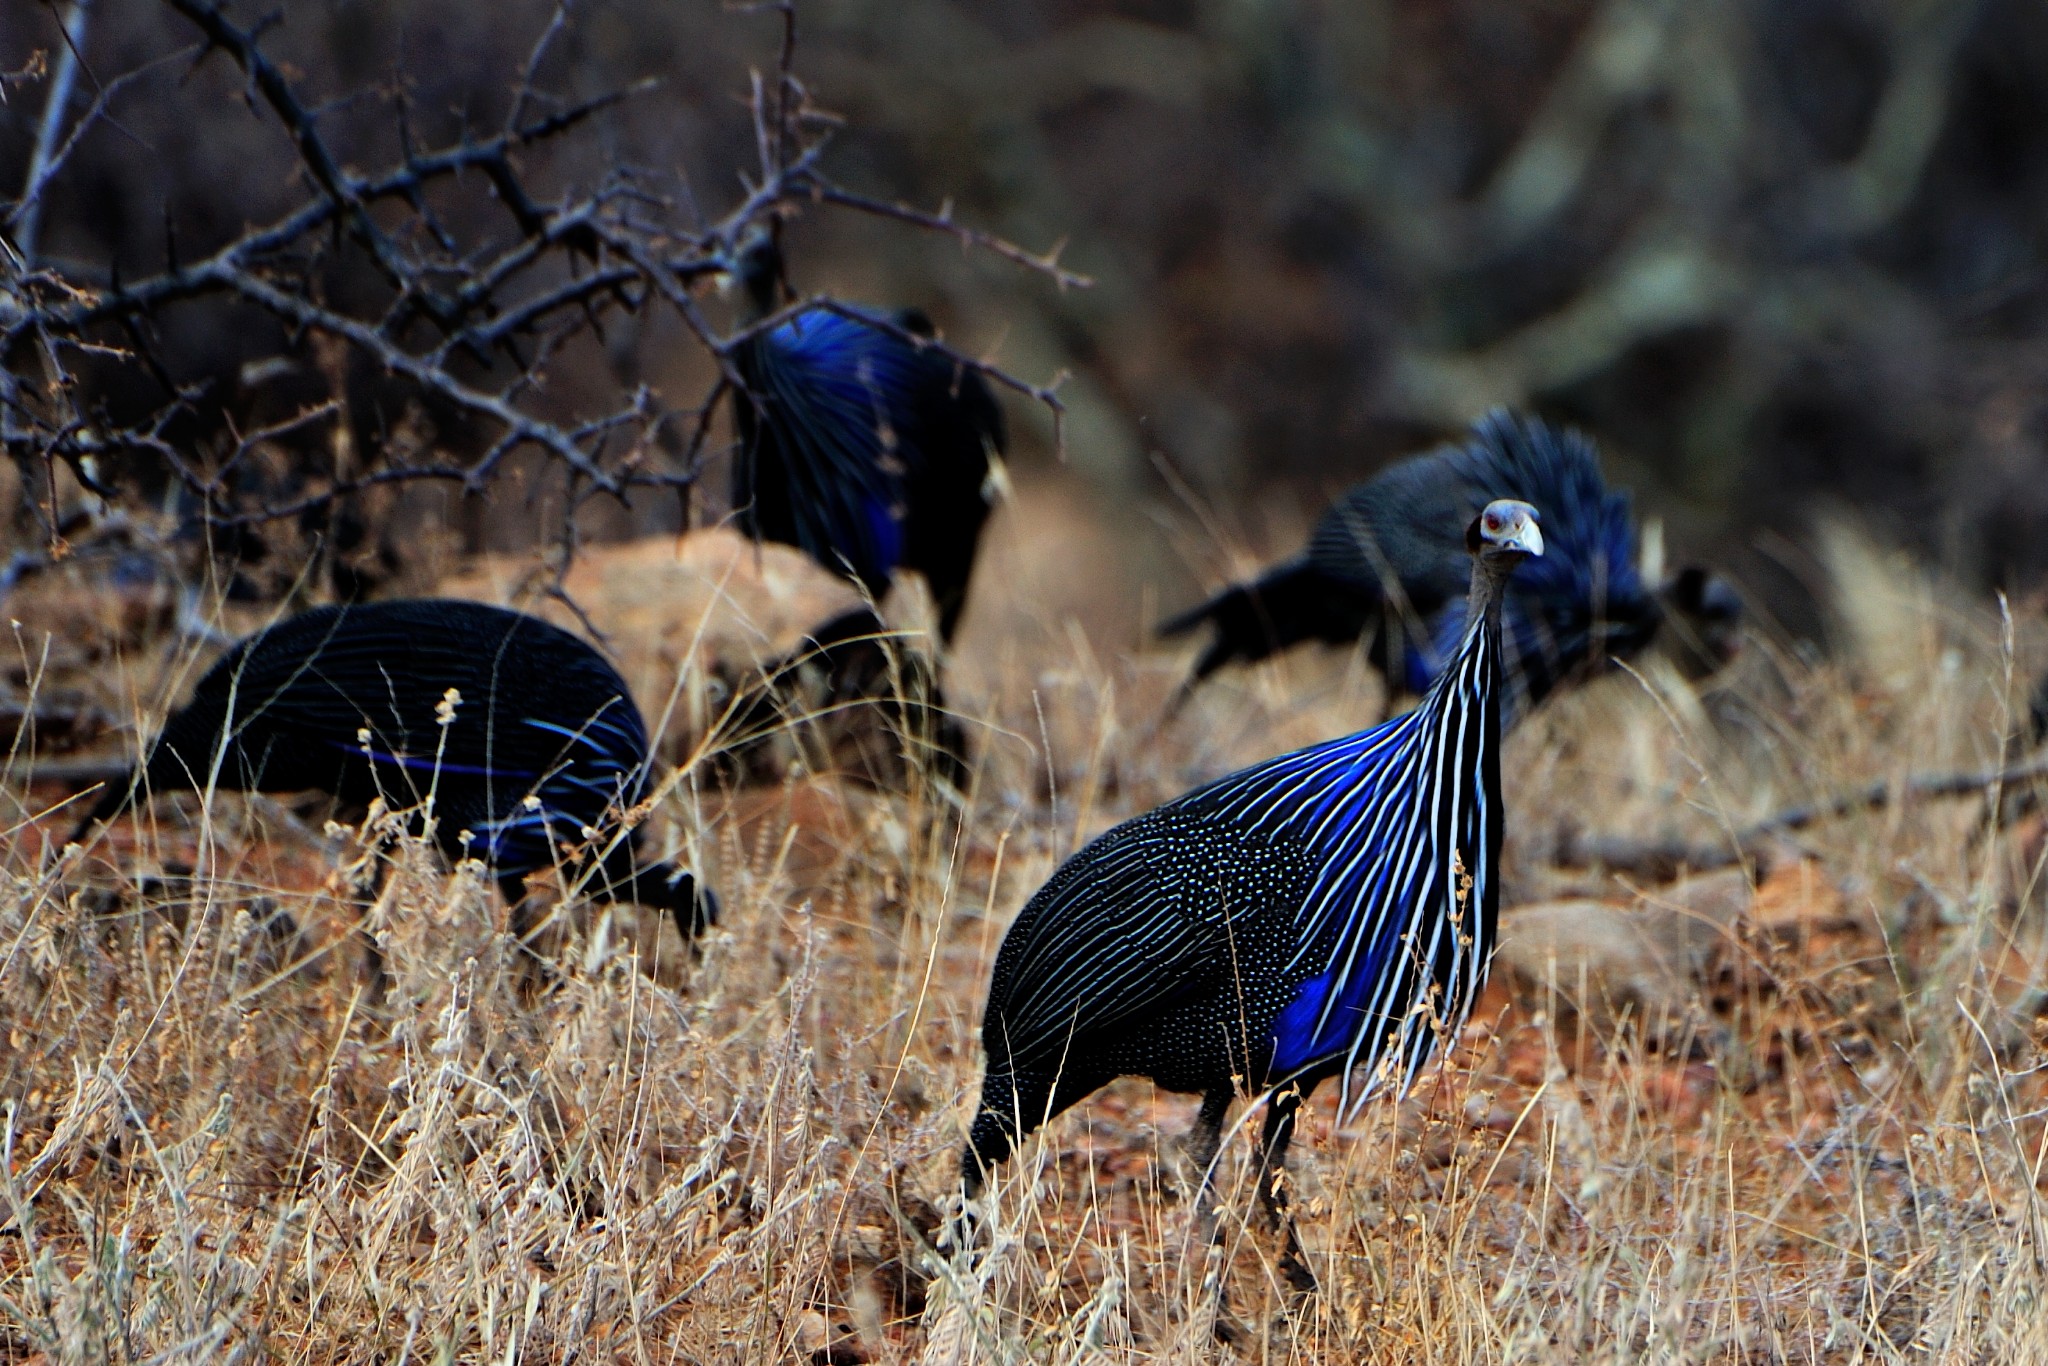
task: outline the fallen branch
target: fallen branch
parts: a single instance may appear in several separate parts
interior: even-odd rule
[[[74,789],[88,788],[125,778],[131,767],[131,761],[119,754],[59,759],[42,759],[31,762],[18,762],[5,774],[10,785],[46,784]]]
[[[1552,852],[1551,861],[1558,866],[1596,868],[1663,880],[1685,871],[1701,872],[1761,858],[1776,837],[1857,811],[1881,809],[1892,804],[1976,794],[1994,789],[2010,788],[2048,779],[2048,752],[2023,763],[1991,770],[1930,775],[1907,779],[1903,784],[1883,780],[1818,802],[1788,808],[1735,833],[1731,840],[1699,844],[1682,839],[1644,840],[1621,836],[1584,836],[1568,831]]]

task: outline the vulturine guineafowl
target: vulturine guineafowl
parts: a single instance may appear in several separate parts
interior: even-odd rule
[[[793,544],[880,602],[899,568],[923,576],[935,606],[940,643],[951,644],[964,611],[979,540],[998,480],[1005,435],[1002,411],[983,377],[919,341],[935,334],[930,320],[915,309],[888,315],[814,307],[751,336],[733,355],[742,384],[733,404],[739,441],[733,464],[732,500],[738,527],[754,537]],[[897,748],[899,762],[878,767],[930,774],[959,787],[970,771],[961,728],[950,719],[935,667],[915,658],[871,613],[823,622],[801,649],[775,664],[740,704],[736,748],[760,752],[763,720],[799,730],[816,711],[797,683],[816,674],[833,680],[830,710],[872,701],[879,740]],[[745,321],[757,325],[775,311],[783,293],[783,263],[775,230],[756,225],[737,244],[727,268],[745,291]]]
[[[528,874],[559,865],[593,897],[668,909],[686,940],[717,916],[717,898],[691,874],[664,863],[636,864],[637,829],[621,829],[620,820],[649,790],[649,743],[643,720],[619,674],[586,642],[532,616],[463,600],[419,599],[323,607],[289,618],[243,640],[201,678],[189,703],[172,714],[130,777],[111,785],[72,836],[74,842],[130,805],[171,790],[323,791],[358,807],[381,795],[394,808],[431,805],[436,842],[450,858],[479,858],[491,868],[513,910],[513,932],[523,939],[531,929],[524,890]]]
[[[899,637],[865,604],[816,624],[793,649],[763,665],[760,682],[738,697],[721,725],[722,745],[711,755],[713,771],[732,781],[760,781],[796,757],[813,771],[831,768],[851,779],[879,786],[901,785],[909,771],[923,771],[963,791],[970,780],[965,736],[959,722],[945,708],[938,687],[935,662],[919,651],[898,648]],[[858,709],[872,712],[870,725],[832,725],[829,718]]]
[[[1639,578],[1637,528],[1627,496],[1606,486],[1592,444],[1578,433],[1497,409],[1476,423],[1468,441],[1403,461],[1345,493],[1323,514],[1305,552],[1160,624],[1159,634],[1171,637],[1212,622],[1216,632],[1183,686],[1181,697],[1234,659],[1253,662],[1307,640],[1343,645],[1369,635],[1369,656],[1395,690],[1419,693],[1440,671],[1462,633],[1465,581],[1462,547],[1453,533],[1493,497],[1513,497],[1541,512],[1549,553],[1510,588],[1504,613],[1506,660],[1514,713],[1540,702],[1552,689],[1605,658],[1626,658],[1648,645],[1662,622],[1664,606]]]
[[[1204,1096],[1190,1150],[1205,1172],[1217,1152],[1223,1119],[1238,1092],[1270,1097],[1262,1135],[1261,1202],[1276,1224],[1284,1220],[1284,1197],[1275,1182],[1303,1099],[1325,1078],[1343,1077],[1347,1104],[1382,1086],[1404,1087],[1464,1017],[1485,977],[1495,938],[1503,815],[1500,785],[1503,593],[1516,566],[1546,550],[1533,507],[1500,499],[1469,524],[1470,587],[1463,633],[1416,710],[1354,735],[1279,757],[1210,783],[1103,834],[1066,862],[1015,918],[997,955],[982,1030],[988,1066],[962,1169],[969,1199],[1024,1135],[1120,1075],[1148,1076],[1163,1088]],[[1312,1285],[1289,1230],[1290,1275]]]
[[[964,610],[979,538],[991,506],[993,462],[1006,445],[1002,411],[983,377],[916,339],[935,336],[931,321],[917,310],[868,315],[813,308],[750,337],[733,356],[744,387],[734,402],[739,439],[731,496],[741,529],[755,536],[795,545],[834,571],[850,576],[876,601],[888,592],[893,571],[909,568],[925,578],[936,607],[941,638],[950,644]],[[730,269],[747,295],[747,321],[756,323],[775,312],[781,294],[782,260],[773,231],[757,227],[741,240]]]

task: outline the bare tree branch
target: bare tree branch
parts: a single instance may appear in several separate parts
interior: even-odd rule
[[[699,281],[725,269],[747,229],[823,206],[875,214],[926,228],[1045,274],[1061,289],[1088,283],[1056,262],[938,214],[874,202],[833,187],[820,163],[837,118],[813,108],[795,69],[797,26],[789,0],[767,5],[783,19],[774,74],[753,84],[760,176],[708,228],[646,189],[649,179],[606,158],[589,184],[537,194],[520,154],[565,141],[620,101],[655,89],[650,80],[586,100],[558,100],[539,83],[549,55],[575,21],[572,0],[558,2],[514,77],[507,114],[494,135],[427,149],[415,144],[405,90],[370,87],[311,102],[264,45],[267,22],[243,24],[212,0],[160,0],[203,36],[202,46],[158,58],[105,84],[16,210],[23,213],[65,172],[68,150],[107,116],[110,100],[158,62],[227,53],[247,83],[248,101],[279,121],[302,175],[303,202],[187,262],[168,229],[166,267],[134,281],[79,262],[11,258],[0,275],[0,405],[7,446],[54,548],[63,533],[59,465],[106,500],[128,498],[121,462],[168,477],[206,527],[221,531],[326,515],[336,502],[407,484],[447,484],[472,497],[491,490],[516,456],[537,456],[560,496],[561,520],[550,535],[558,585],[580,542],[575,515],[594,498],[625,502],[635,490],[686,492],[703,471],[718,405],[740,381],[731,356],[761,325],[724,333],[705,316],[693,292]],[[182,377],[155,340],[173,309],[226,309],[279,329],[275,359],[244,362],[243,373],[295,373],[297,348],[317,337],[344,361],[319,363],[331,394],[248,426],[224,405],[231,383]],[[701,405],[678,414],[642,384],[566,403],[549,385],[550,372],[577,346],[604,345],[608,318],[652,308],[674,314],[719,372]],[[463,442],[356,441],[345,386],[350,365],[471,428]],[[821,296],[802,306],[847,312],[1047,406],[1060,428],[1060,380],[1038,385]],[[373,122],[381,100],[397,133],[397,160],[365,174],[342,129]],[[115,420],[90,384],[105,372],[145,377],[158,406]],[[281,482],[268,452],[297,441],[316,453],[293,457]],[[226,434],[210,444],[182,435],[195,426]],[[338,292],[327,281],[344,275],[358,283]]]
[[[57,145],[82,59],[82,49],[89,29],[91,0],[73,0],[62,24],[63,47],[58,55],[23,189],[22,199],[8,219],[23,258],[34,261],[40,231],[42,192],[50,177],[61,167],[79,130],[89,125],[103,111],[108,92],[103,91],[92,113],[82,120],[60,152]]]
[[[1092,287],[1092,278],[1063,268],[1058,259],[1064,248],[1064,241],[1043,254],[1034,254],[999,237],[956,222],[950,204],[933,214],[901,204],[893,204],[848,192],[819,178],[812,180],[817,201],[905,222],[956,238],[964,246],[982,249],[1048,276],[1060,289]]]

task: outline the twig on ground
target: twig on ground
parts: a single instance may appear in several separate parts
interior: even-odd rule
[[[1568,831],[1552,851],[1551,862],[1565,867],[1594,867],[1646,877],[1668,878],[1682,871],[1706,871],[1756,859],[1765,854],[1776,837],[1858,811],[1878,809],[1894,804],[1970,795],[2001,787],[2013,787],[2048,779],[2048,753],[2016,765],[1989,770],[1919,776],[1900,783],[1880,781],[1814,803],[1790,807],[1740,830],[1732,841],[1695,843],[1682,839],[1645,840],[1623,836],[1587,836]]]

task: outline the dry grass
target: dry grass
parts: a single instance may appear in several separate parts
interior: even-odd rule
[[[556,989],[527,1007],[489,885],[406,844],[372,920],[394,974],[387,1002],[360,1000],[343,869],[375,842],[356,830],[311,831],[272,801],[158,804],[149,838],[114,831],[78,861],[45,855],[54,790],[9,783],[0,949],[0,1359],[22,1361],[1272,1361],[2048,1361],[2039,816],[1986,835],[1981,802],[1955,801],[1844,818],[1779,856],[1749,918],[1680,1013],[1686,1038],[1552,1000],[1518,1000],[1496,983],[1446,1070],[1339,1132],[1324,1096],[1295,1151],[1303,1232],[1324,1293],[1290,1307],[1266,1235],[1232,1222],[1249,1204],[1243,1128],[1226,1151],[1222,1252],[1191,1246],[1176,1153],[1192,1102],[1125,1082],[1053,1124],[998,1185],[994,1250],[974,1267],[941,1267],[918,1243],[949,1191],[979,1060],[973,1032],[988,965],[1008,916],[1078,839],[1211,773],[1369,720],[1378,701],[1351,663],[1307,656],[1219,681],[1178,721],[1155,724],[1176,661],[1129,654],[1115,536],[1038,497],[1005,514],[955,691],[982,730],[983,779],[963,812],[811,778],[728,801],[678,785],[662,818],[705,850],[727,914],[694,959],[631,912],[565,914]],[[1540,864],[1559,827],[1696,837],[1852,781],[1996,761],[2034,644],[2014,656],[1989,605],[1959,602],[1843,533],[1827,552],[1846,585],[1837,653],[1820,663],[1761,639],[1727,680],[1700,697],[1655,666],[1584,689],[1515,734],[1508,770],[1514,896],[1588,888]],[[1079,581],[1101,599],[1083,627],[1042,586]],[[1209,1331],[1218,1280],[1244,1333],[1227,1349]]]

